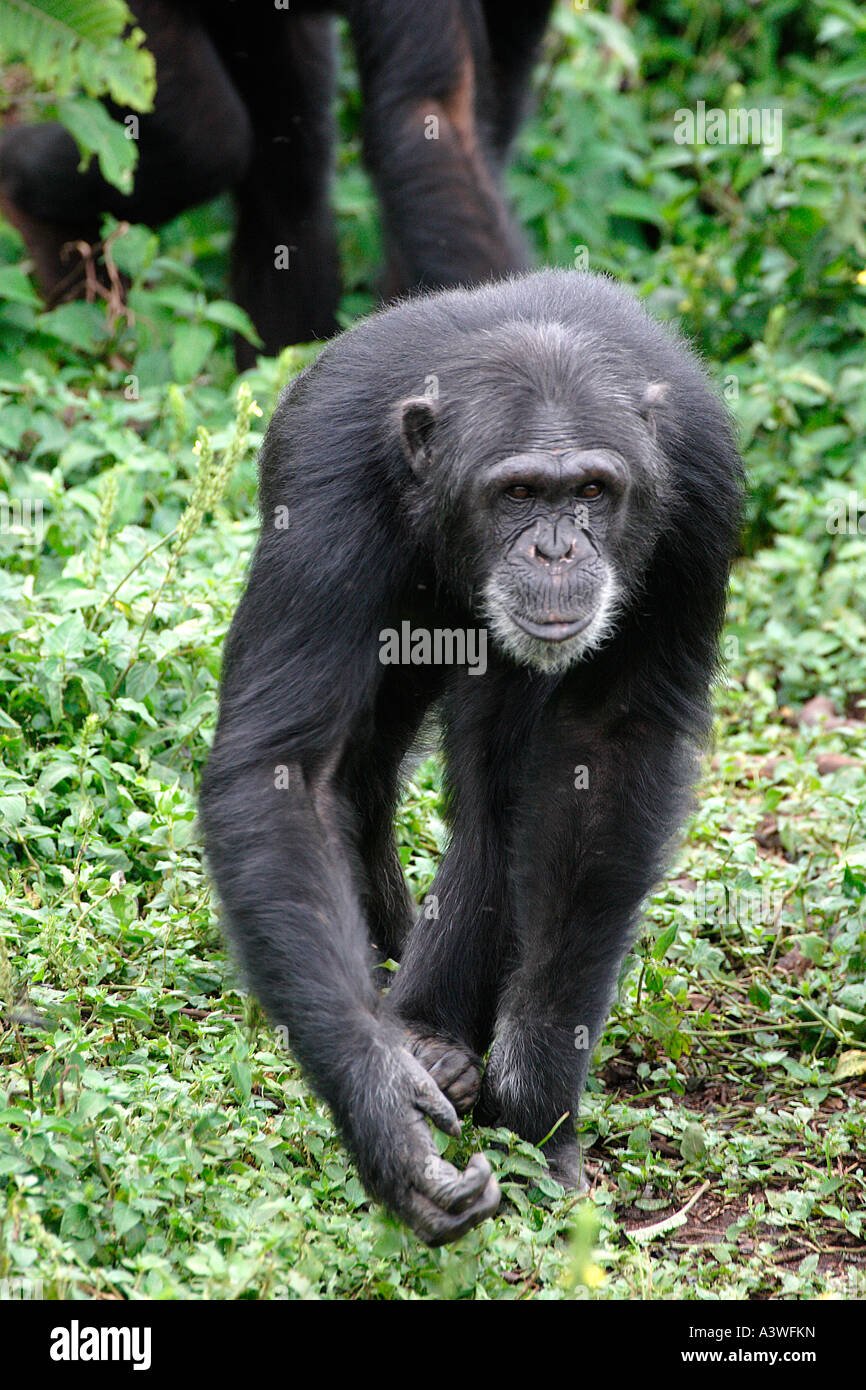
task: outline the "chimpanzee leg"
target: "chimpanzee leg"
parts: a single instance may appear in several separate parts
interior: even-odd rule
[[[235,185],[243,175],[251,153],[250,125],[242,103],[207,33],[192,15],[160,0],[132,0],[131,9],[147,36],[147,42],[156,57],[157,89],[153,112],[137,115],[109,105],[116,119],[131,114],[137,119],[139,159],[131,193],[124,194],[103,179],[95,159],[80,173],[78,149],[69,133],[57,123],[9,128],[0,144],[0,199],[5,212],[20,229],[34,258],[46,294],[69,272],[59,254],[64,241],[95,241],[101,216],[107,212],[123,219],[157,225]]]
[[[392,252],[392,290],[474,283],[526,267],[527,250],[505,207],[492,156],[488,112],[492,96],[487,89],[486,39],[482,15],[476,0],[443,0],[432,16],[428,0],[409,0],[373,6],[368,0],[347,0],[344,8],[349,17],[357,54],[363,96],[365,155],[383,205],[386,234]],[[405,283],[393,284],[398,273]]]
[[[337,329],[336,311],[339,295],[339,268],[329,189],[332,169],[334,57],[332,23],[328,17],[302,14],[268,5],[250,7],[237,6],[208,20],[221,52],[244,99],[253,129],[253,153],[247,174],[236,191],[238,219],[234,251],[233,286],[235,298],[248,311],[263,340],[265,352],[272,354],[287,345],[330,336]],[[247,366],[254,360],[255,350],[245,342],[238,342],[238,365]]]
[[[511,871],[519,945],[518,964],[500,999],[495,1038],[476,1115],[481,1122],[503,1124],[534,1143],[544,1139],[565,1116],[546,1151],[556,1174],[570,1186],[579,1182],[580,1154],[573,1126],[591,1058],[615,992],[619,970],[631,942],[639,904],[657,879],[666,843],[682,812],[693,763],[671,734],[623,718],[614,729],[581,729],[563,700],[547,712],[527,750],[524,787],[512,828]]]

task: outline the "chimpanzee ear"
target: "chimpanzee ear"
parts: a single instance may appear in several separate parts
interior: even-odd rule
[[[663,411],[668,402],[669,390],[669,382],[653,382],[646,386],[638,408],[641,415],[645,420],[652,437],[656,438],[657,428],[657,419],[660,411]]]
[[[429,397],[409,398],[402,402],[400,408],[401,432],[402,442],[413,471],[420,476],[427,470],[431,461],[432,436],[436,420],[436,415],[433,403]]]

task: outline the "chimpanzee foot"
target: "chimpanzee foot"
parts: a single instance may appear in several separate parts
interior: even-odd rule
[[[546,1154],[551,1177],[567,1190],[578,1192],[585,1192],[589,1190],[589,1182],[585,1169],[582,1151],[579,1144],[575,1139]]]
[[[407,1047],[411,1054],[419,1061],[451,1103],[459,1115],[465,1114],[473,1108],[480,1092],[482,1071],[480,1058],[464,1046],[438,1035],[424,1034],[409,1028]]]

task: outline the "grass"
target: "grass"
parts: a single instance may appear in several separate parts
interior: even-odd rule
[[[236,987],[196,839],[195,789],[213,727],[220,651],[256,534],[254,454],[279,389],[310,355],[295,348],[235,380],[229,351],[238,313],[223,300],[228,210],[216,203],[155,234],[135,227],[113,243],[119,266],[131,277],[130,316],[112,320],[98,304],[42,311],[16,236],[0,224],[0,477],[6,492],[0,585],[0,1282],[49,1297],[447,1299],[866,1297],[866,837],[864,833],[864,534],[830,525],[838,498],[866,499],[866,273],[866,33],[860,12],[842,3],[776,3],[762,11],[728,0],[712,6],[666,5],[625,25],[561,9],[538,80],[540,110],[522,135],[510,186],[544,259],[570,265],[579,250],[635,286],[658,315],[681,317],[735,410],[751,473],[750,519],[732,590],[714,742],[676,860],[653,899],[594,1066],[580,1121],[593,1188],[589,1201],[562,1194],[537,1151],[506,1133],[466,1129],[446,1150],[461,1162],[480,1145],[496,1167],[506,1197],[500,1214],[452,1248],[431,1252],[368,1202],[325,1109],[313,1099],[278,1037]],[[357,99],[348,63],[343,73],[343,144],[336,196],[347,272],[346,321],[370,305],[378,238],[375,211],[357,163]],[[787,135],[778,160],[747,147],[676,147],[670,136],[672,112],[696,102],[782,105]],[[411,886],[421,900],[443,843],[437,765],[427,761],[409,784],[397,831]]]

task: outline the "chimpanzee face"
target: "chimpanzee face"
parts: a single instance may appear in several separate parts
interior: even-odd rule
[[[482,442],[476,422],[436,410],[430,402],[413,399],[402,404],[403,443],[416,472],[436,492],[437,471],[448,482],[447,495],[436,498],[437,528],[443,539],[443,563],[451,573],[461,573],[471,591],[470,603],[500,649],[517,662],[549,673],[564,670],[601,645],[615,631],[617,618],[638,588],[640,576],[660,527],[665,470],[644,405],[647,387],[637,384],[631,410],[622,402],[593,400],[593,409],[576,418],[567,411],[529,410],[527,417],[497,420],[493,411]]]
[[[522,451],[484,468],[476,484],[479,513],[485,519],[493,561],[483,591],[483,606],[494,640],[517,661],[547,671],[563,669],[600,644],[612,629],[622,588],[612,548],[628,500],[628,468],[612,450],[566,448]]]

